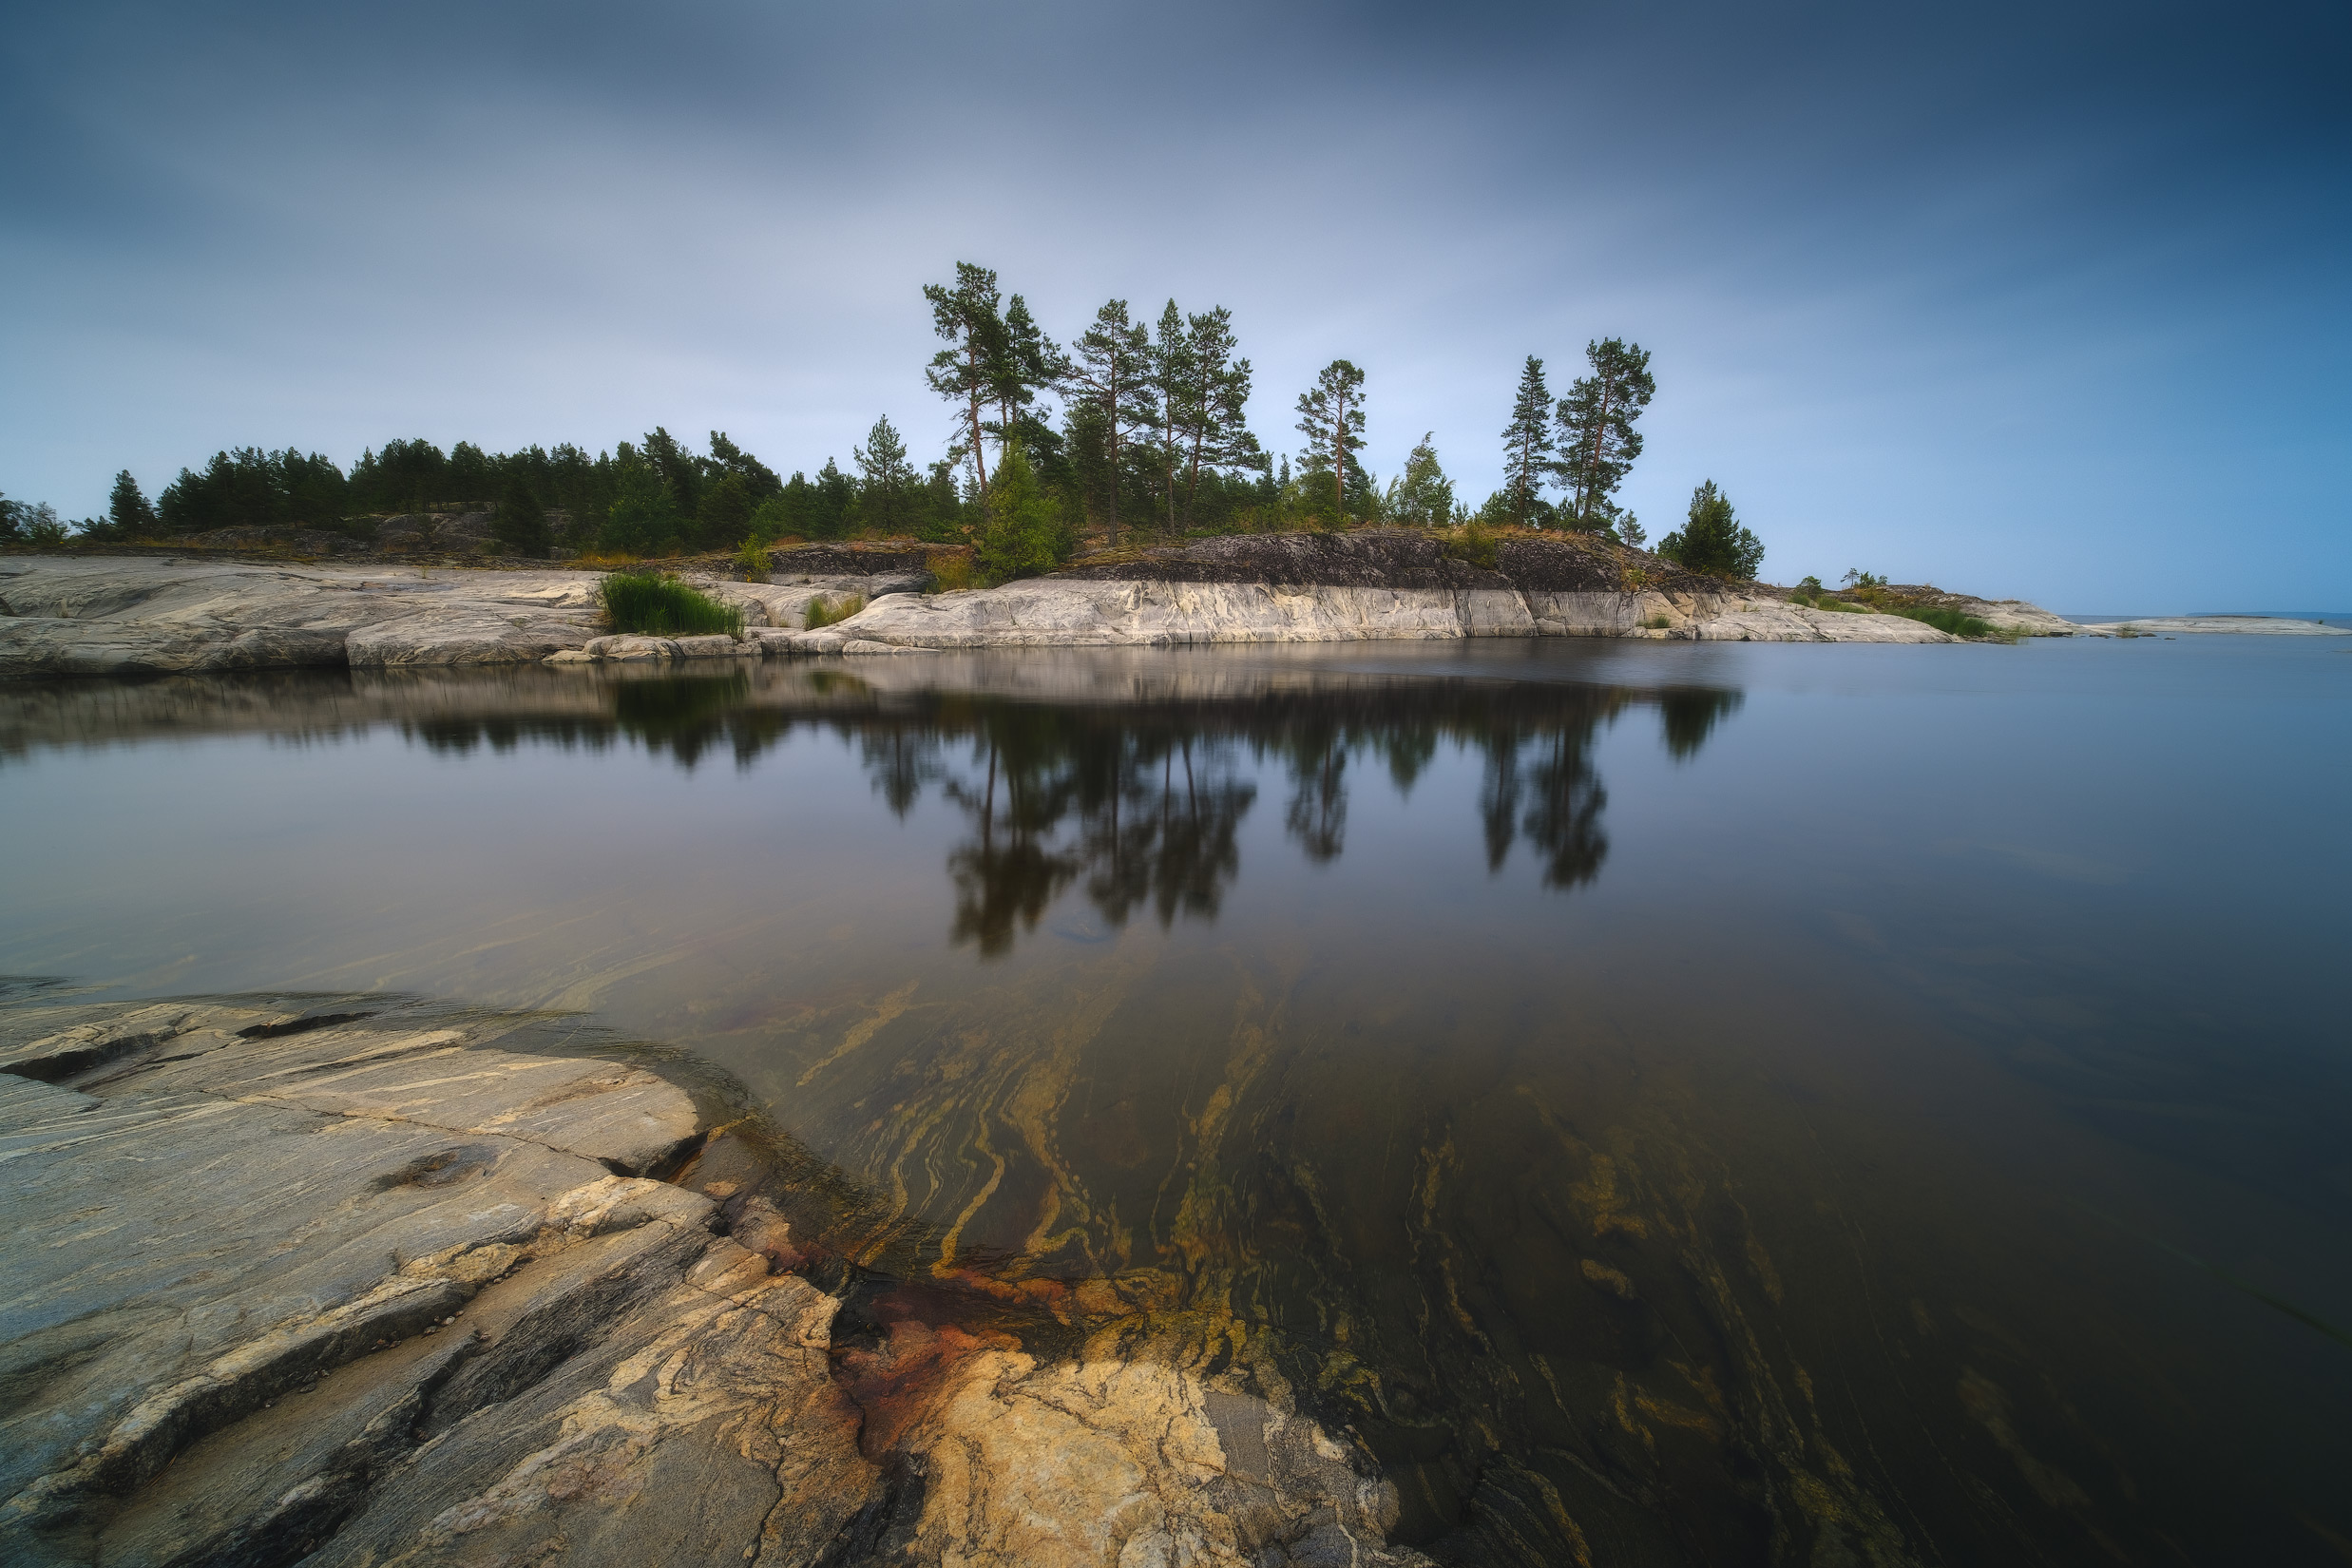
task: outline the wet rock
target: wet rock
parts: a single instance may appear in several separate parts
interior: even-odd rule
[[[1356,1450],[1292,1410],[1281,1383],[1203,1371],[1178,1354],[1097,1352],[1048,1364],[1001,1333],[904,1323],[846,1384],[834,1371],[836,1298],[804,1276],[789,1221],[766,1196],[734,1191],[726,1203],[637,1172],[676,1166],[704,1135],[684,1092],[630,1064],[507,1049],[500,1020],[355,999],[298,1004],[210,1000],[0,1007],[0,1217],[9,1227],[10,1289],[0,1317],[0,1556],[10,1563],[269,1564],[773,1562],[1044,1568],[1062,1563],[1423,1564],[1386,1542],[1397,1497]]]
[[[1356,1452],[1292,1409],[1278,1385],[1272,1399],[1231,1375],[1209,1377],[1189,1367],[1145,1356],[1046,1365],[1016,1350],[990,1348],[956,1357],[927,1408],[895,1438],[901,1481],[881,1533],[892,1549],[863,1559],[1077,1568],[1080,1565],[1207,1563],[1269,1568],[1289,1564],[1422,1565],[1429,1559],[1387,1539],[1399,1518],[1396,1493]]]
[[[0,1150],[11,1286],[0,1321],[0,1556],[10,1561],[287,1561],[326,1539],[412,1463],[416,1444],[436,1432],[455,1434],[531,1397],[731,1312],[772,1312],[745,1282],[713,1308],[711,1199],[621,1171],[660,1165],[700,1136],[685,1093],[626,1063],[502,1050],[492,1023],[310,1019],[265,1006],[190,1003],[11,1008],[0,1021]],[[807,1373],[812,1351],[773,1335],[727,1350],[748,1398]],[[816,1422],[796,1455],[857,1471],[850,1439]],[[794,1336],[832,1304],[794,1280]],[[676,1434],[675,1464],[716,1435]]]

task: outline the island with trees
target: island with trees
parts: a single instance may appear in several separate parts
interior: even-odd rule
[[[920,372],[945,407],[952,439],[925,463],[886,416],[849,453],[785,472],[716,430],[700,450],[662,426],[597,452],[572,441],[496,452],[476,442],[393,438],[344,467],[321,453],[257,446],[220,451],[163,484],[153,498],[127,469],[116,475],[106,516],[67,524],[49,507],[0,497],[0,545],[14,558],[0,631],[0,672],[28,675],[327,662],[435,662],[1036,645],[1564,635],[1791,641],[1941,641],[2076,631],[2036,606],[1902,587],[1855,570],[1842,590],[1758,583],[1767,548],[1713,477],[1695,487],[1686,515],[1658,541],[1617,498],[1643,448],[1639,420],[1658,392],[1649,352],[1622,337],[1593,338],[1563,394],[1532,354],[1500,405],[1503,484],[1474,507],[1457,494],[1428,431],[1385,483],[1362,461],[1374,390],[1359,364],[1335,357],[1294,398],[1296,450],[1277,455],[1247,422],[1255,375],[1227,306],[1190,311],[1170,298],[1156,317],[1111,298],[1064,341],[988,268],[966,262],[922,293],[941,346]],[[443,572],[429,607],[388,565]]]

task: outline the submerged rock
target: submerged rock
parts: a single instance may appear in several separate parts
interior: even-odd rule
[[[685,1090],[628,1062],[544,1052],[531,1023],[354,998],[295,1012],[262,999],[17,1007],[0,1012],[0,1149],[10,1289],[0,1322],[0,1558],[12,1563],[630,1564],[685,1561],[859,1564],[1422,1564],[1419,1554],[1386,1544],[1396,1496],[1364,1459],[1240,1371],[1209,1374],[1176,1357],[1102,1354],[1049,1362],[995,1334],[917,1329],[879,1351],[843,1352],[832,1333],[841,1300],[808,1278],[788,1220],[756,1195],[727,1203],[660,1178],[697,1152],[708,1131]]]

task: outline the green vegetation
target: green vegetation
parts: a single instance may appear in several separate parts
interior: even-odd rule
[[[510,477],[492,524],[492,536],[504,548],[526,557],[544,558],[549,551],[551,539],[544,508],[526,483],[516,477]]]
[[[1504,444],[1504,483],[1501,493],[1507,495],[1512,522],[1520,526],[1540,525],[1552,508],[1542,502],[1539,493],[1548,472],[1557,467],[1552,461],[1555,445],[1549,425],[1555,410],[1545,383],[1542,359],[1530,354],[1526,359],[1513,403],[1509,423],[1501,433]]]
[[[1443,527],[1458,522],[1464,514],[1454,497],[1452,486],[1440,465],[1431,431],[1409,453],[1403,475],[1392,479],[1382,497],[1382,511],[1386,521],[1417,526]]]
[[[843,621],[862,611],[868,601],[861,595],[851,595],[835,602],[818,596],[811,600],[804,613],[804,630],[815,630]]]
[[[2000,639],[2014,641],[2014,637],[1980,618],[1947,607],[1890,603],[1883,606],[1885,612],[1914,620],[1956,637],[1982,640]]]
[[[773,560],[766,545],[755,538],[747,537],[738,546],[734,557],[735,566],[744,582],[766,583],[773,569]]]
[[[362,452],[347,472],[321,453],[251,447],[218,452],[202,469],[182,469],[151,507],[129,472],[119,474],[107,517],[80,525],[89,538],[182,538],[227,527],[293,525],[371,539],[384,516],[491,511],[497,546],[528,557],[562,550],[595,564],[623,564],[684,553],[725,555],[742,545],[887,536],[977,551],[977,579],[994,582],[1053,568],[1088,542],[1117,550],[1135,528],[1164,539],[1382,524],[1452,529],[1471,521],[1426,432],[1385,488],[1366,467],[1367,373],[1347,358],[1333,358],[1294,403],[1303,449],[1287,455],[1267,452],[1244,416],[1254,380],[1229,307],[1192,311],[1168,298],[1154,319],[1110,298],[1066,344],[1048,334],[1021,294],[1005,292],[993,269],[960,260],[951,278],[922,290],[940,345],[924,368],[925,381],[953,411],[949,444],[925,466],[887,417],[875,420],[845,467],[832,457],[787,474],[715,430],[700,452],[660,426],[602,452],[570,443],[497,452],[462,439],[446,450],[424,438],[396,439]],[[1656,392],[1647,350],[1614,336],[1587,342],[1588,373],[1555,399],[1539,355],[1525,356],[1504,430],[1505,484],[1477,512],[1482,528],[1570,526],[1641,545],[1641,526],[1613,499],[1643,447],[1636,421]],[[430,524],[398,530],[410,540],[435,538]]]
[[[1633,425],[1654,395],[1655,382],[1649,370],[1650,354],[1637,345],[1615,338],[1588,343],[1586,354],[1592,373],[1576,381],[1555,410],[1560,458],[1555,468],[1562,486],[1570,494],[1574,526],[1591,531],[1609,528],[1618,514],[1612,498],[1643,449],[1642,437]]]
[[[1497,570],[1500,540],[1480,520],[1472,520],[1443,539],[1440,545],[1446,555],[1486,570]]]
[[[1671,617],[1656,614],[1642,622],[1644,629],[1661,630],[1668,629],[1672,626]]]
[[[615,632],[659,636],[706,635],[722,633],[740,638],[745,620],[741,609],[720,603],[667,574],[624,572],[608,575],[600,583],[600,604]]]
[[[1358,477],[1356,516],[1366,512],[1361,492],[1369,492],[1369,477],[1350,458],[1365,446],[1366,415],[1363,407],[1364,373],[1346,359],[1336,359],[1320,372],[1315,383],[1296,399],[1297,429],[1309,441],[1303,458],[1304,483],[1314,521],[1328,529],[1342,526],[1349,512],[1351,470]]]
[[[974,571],[971,556],[959,552],[940,551],[927,556],[927,564],[933,579],[935,592],[948,592],[964,590],[972,586]]]
[[[67,526],[60,521],[53,505],[19,502],[0,494],[0,544],[27,544],[38,546],[50,546],[63,543],[67,533]]]
[[[1737,522],[1731,504],[1712,480],[1705,481],[1693,493],[1685,528],[1670,534],[1660,543],[1658,553],[1691,571],[1752,582],[1761,566],[1765,547],[1751,531]]]
[[[1045,493],[1023,449],[1017,445],[1008,448],[1001,458],[996,479],[987,495],[987,522],[975,545],[974,564],[980,575],[991,585],[1049,571],[1075,551],[1076,536],[1061,500]]]

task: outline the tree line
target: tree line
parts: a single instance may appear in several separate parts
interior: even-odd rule
[[[347,473],[323,454],[249,448],[218,452],[201,470],[183,468],[151,505],[127,470],[117,476],[106,518],[80,525],[93,538],[182,537],[225,527],[279,525],[354,531],[359,518],[455,507],[495,509],[495,536],[519,554],[546,554],[551,511],[569,518],[571,545],[633,556],[731,548],[747,540],[835,539],[868,533],[976,546],[985,574],[998,580],[1052,568],[1092,533],[1115,549],[1132,537],[1386,525],[1577,529],[1643,545],[1646,530],[1616,499],[1644,446],[1637,423],[1656,392],[1649,351],[1616,336],[1587,343],[1584,373],[1555,397],[1540,356],[1525,358],[1502,432],[1503,484],[1474,510],[1457,497],[1428,432],[1384,487],[1366,466],[1367,374],[1348,359],[1333,359],[1295,399],[1297,457],[1270,453],[1246,421],[1254,377],[1226,306],[1191,313],[1171,298],[1153,321],[1114,297],[1066,344],[1046,335],[1021,294],[1004,294],[994,270],[959,261],[952,280],[923,289],[941,346],[923,372],[950,412],[947,450],[921,468],[888,418],[877,419],[845,468],[834,459],[788,478],[716,430],[700,453],[660,428],[596,455],[572,443],[497,453],[464,440],[446,452],[424,439],[394,440],[365,451]],[[1688,522],[1658,547],[1693,569],[1748,577],[1760,567],[1762,547],[1711,480],[1694,493]]]

